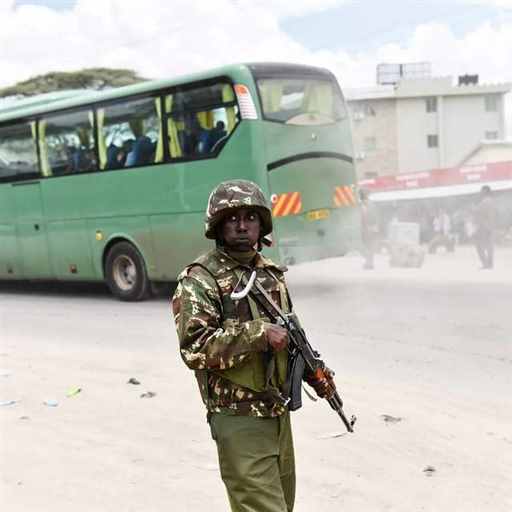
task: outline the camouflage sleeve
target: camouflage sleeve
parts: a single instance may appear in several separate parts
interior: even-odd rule
[[[181,278],[173,298],[172,305],[180,347],[181,356],[188,367],[195,370],[208,369],[225,369],[237,366],[246,361],[253,353],[266,350],[268,346],[264,330],[265,322],[261,320],[254,320],[246,322],[227,321],[223,323],[221,307],[221,300],[215,283],[211,277],[202,272],[195,273]]]

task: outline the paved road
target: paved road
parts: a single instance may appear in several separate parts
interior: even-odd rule
[[[512,509],[512,307],[512,251],[499,251],[496,271],[477,271],[475,254],[465,250],[429,257],[422,269],[392,269],[379,256],[376,271],[364,271],[356,257],[323,261],[291,268],[288,277],[295,306],[312,341],[335,371],[349,413],[358,413],[357,434],[338,436],[344,429],[325,403],[308,403],[294,418],[298,471],[297,511],[307,512],[321,506],[324,511],[508,511]],[[14,405],[1,407],[0,497],[9,511],[102,511],[227,510],[224,492],[217,473],[215,453],[192,376],[180,361],[166,297],[136,304],[123,304],[112,299],[102,286],[36,285],[0,283],[0,400],[20,400]],[[70,399],[65,392],[78,385],[83,391]],[[45,399],[59,400],[56,409],[42,405]],[[125,384],[131,376],[140,379],[141,386]],[[144,391],[157,392],[154,398],[139,398]],[[397,420],[384,421],[385,414]]]

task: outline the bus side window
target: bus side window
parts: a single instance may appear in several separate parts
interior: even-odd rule
[[[191,159],[217,155],[239,121],[238,108],[231,84],[220,82],[212,85],[187,86],[186,89],[180,90],[166,96],[164,100],[165,112],[164,118],[167,120],[168,150],[171,159]]]
[[[93,112],[82,110],[48,117],[39,122],[40,151],[41,155],[43,174],[57,176],[96,170],[97,166],[94,144],[93,127]]]
[[[102,169],[117,169],[142,166],[163,161],[160,104],[160,99],[152,97],[136,100],[131,100],[104,107],[98,111],[98,120],[100,143],[100,160]]]
[[[39,173],[37,159],[37,150],[35,136],[35,122],[18,122],[18,123],[0,128],[0,182],[16,181],[26,179],[33,179],[39,177]]]

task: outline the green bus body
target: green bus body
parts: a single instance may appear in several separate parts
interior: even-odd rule
[[[131,243],[142,256],[148,279],[156,282],[174,280],[183,267],[212,245],[204,236],[204,214],[209,193],[219,182],[233,178],[244,178],[258,183],[269,198],[299,191],[301,200],[300,213],[274,217],[273,247],[265,250],[273,257],[286,262],[297,262],[340,255],[358,243],[360,219],[358,206],[353,203],[337,207],[333,201],[336,187],[350,187],[355,198],[355,179],[349,121],[347,116],[335,123],[310,125],[291,125],[264,119],[256,77],[261,69],[266,76],[281,71],[327,75],[325,70],[287,65],[263,65],[236,65],[171,81],[155,81],[103,92],[78,94],[27,106],[0,111],[0,134],[17,122],[30,122],[34,133],[42,134],[41,120],[56,112],[66,113],[84,107],[94,110],[96,117],[100,107],[134,98],[163,94],[189,84],[201,84],[220,79],[225,83],[246,85],[254,102],[258,119],[246,119],[238,106],[238,122],[220,151],[200,158],[175,158],[170,162],[168,149],[162,162],[143,166],[69,174],[43,176],[42,151],[38,138],[38,174],[0,181],[0,279],[45,279],[99,281],[106,279],[105,264],[109,250],[121,241]],[[98,122],[95,117],[95,141],[98,142]]]

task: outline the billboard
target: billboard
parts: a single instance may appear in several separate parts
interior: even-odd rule
[[[420,62],[416,63],[406,63],[398,64],[382,63],[377,65],[377,85],[394,85],[403,79],[406,80],[427,78],[431,78],[431,63],[427,62]]]

